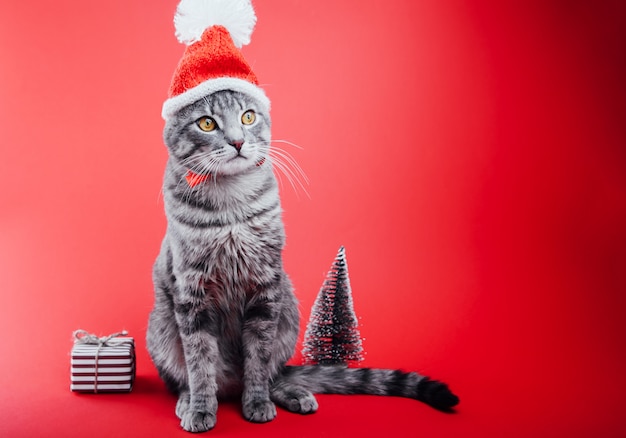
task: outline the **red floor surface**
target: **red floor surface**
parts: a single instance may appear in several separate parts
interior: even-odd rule
[[[626,388],[626,123],[626,9],[622,1],[335,1],[255,0],[258,25],[244,53],[272,101],[274,139],[295,142],[301,149],[277,142],[293,155],[311,179],[305,190],[292,188],[284,175],[282,194],[288,240],[284,262],[296,287],[304,322],[339,245],[346,247],[354,301],[367,354],[363,365],[418,370],[448,382],[462,399],[456,414],[441,414],[416,401],[359,396],[320,396],[320,412],[304,417],[281,411],[275,421],[261,426],[244,422],[235,403],[221,406],[213,436],[625,437],[623,392]],[[172,20],[177,1],[55,1],[0,2],[0,437],[148,437],[185,435],[174,416],[174,398],[166,393],[145,351],[145,328],[152,301],[150,272],[165,226],[160,188],[166,153],[161,138],[161,105],[183,48],[175,39]],[[133,393],[121,395],[80,395],[69,392],[69,355],[72,331],[81,328],[104,335],[125,328],[137,339],[137,380]]]

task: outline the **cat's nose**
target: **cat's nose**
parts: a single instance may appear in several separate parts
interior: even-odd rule
[[[230,145],[234,147],[237,151],[240,151],[244,142],[243,140],[237,140],[229,142]]]

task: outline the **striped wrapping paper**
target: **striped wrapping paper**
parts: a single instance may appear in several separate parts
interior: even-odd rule
[[[104,392],[127,392],[131,391],[135,376],[135,354],[134,339],[130,337],[116,337],[107,341],[103,344],[76,342],[72,348],[71,357],[71,390],[77,392],[87,392],[91,393]]]

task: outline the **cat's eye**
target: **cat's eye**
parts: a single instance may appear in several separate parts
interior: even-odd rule
[[[206,116],[197,120],[196,124],[197,124],[199,128],[203,131],[208,132],[215,130],[217,128],[217,124],[213,118]]]
[[[241,120],[244,125],[250,125],[254,123],[256,119],[256,115],[254,111],[252,110],[247,110],[242,116]]]

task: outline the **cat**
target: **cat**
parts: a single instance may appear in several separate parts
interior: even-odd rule
[[[370,394],[410,397],[447,412],[459,401],[445,384],[414,372],[330,366],[286,366],[294,351],[299,329],[299,312],[291,283],[283,268],[282,251],[285,239],[277,181],[273,172],[273,160],[278,167],[279,158],[271,151],[271,122],[268,110],[253,97],[241,92],[222,90],[209,95],[181,109],[166,121],[163,137],[169,153],[164,179],[163,195],[168,226],[153,271],[155,302],[149,317],[147,347],[160,376],[171,391],[179,396],[175,410],[183,429],[192,432],[207,431],[215,426],[219,398],[241,398],[243,418],[253,422],[268,422],[276,416],[276,405],[293,412],[305,414],[316,412],[318,405],[313,393]]]

